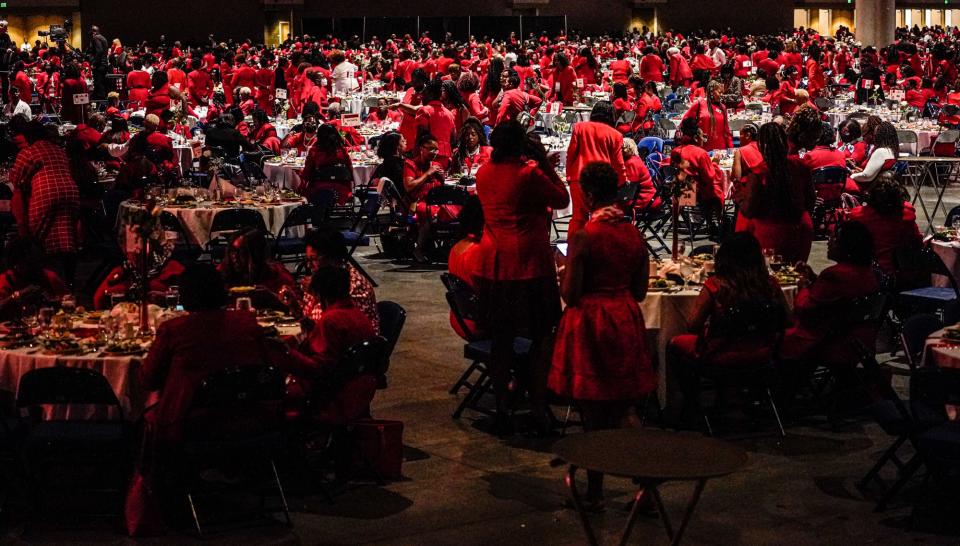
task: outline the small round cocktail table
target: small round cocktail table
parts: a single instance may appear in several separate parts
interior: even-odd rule
[[[608,475],[632,479],[640,486],[620,542],[626,544],[638,513],[639,499],[645,489],[651,493],[672,545],[679,544],[708,480],[730,474],[741,468],[748,460],[744,450],[727,442],[693,433],[652,430],[618,429],[589,432],[566,437],[554,444],[554,452],[569,464],[566,481],[590,545],[594,546],[598,543],[582,505],[580,494],[576,487],[575,476],[578,469],[601,472]],[[668,481],[694,481],[696,485],[679,527],[674,531],[657,487]]]

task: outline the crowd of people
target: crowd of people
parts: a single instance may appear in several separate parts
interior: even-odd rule
[[[657,389],[658,373],[638,303],[646,297],[653,262],[633,215],[669,204],[671,183],[695,189],[696,204],[718,244],[714,275],[705,282],[688,322],[690,331],[671,340],[661,372],[678,378],[670,393],[677,426],[693,426],[699,410],[699,373],[705,366],[759,366],[780,349],[785,363],[816,362],[828,333],[816,317],[838,303],[917,281],[898,274],[897,252],[920,249],[922,238],[895,168],[899,147],[895,127],[878,117],[845,121],[836,131],[824,118],[819,99],[852,90],[856,102],[878,104],[890,90],[901,89],[908,105],[951,126],[948,105],[960,106],[958,71],[960,29],[898,29],[897,42],[881,48],[859,45],[846,33],[828,37],[803,29],[777,36],[633,32],[621,37],[568,35],[432,41],[427,36],[376,38],[291,37],[276,47],[244,42],[109,44],[94,27],[91,50],[86,55],[42,43],[17,51],[3,81],[10,140],[12,207],[19,233],[6,252],[7,269],[0,277],[0,313],[16,319],[24,299],[63,296],[75,283],[76,261],[94,211],[108,201],[96,183],[97,163],[117,172],[109,194],[135,198],[177,176],[171,139],[203,131],[207,156],[276,155],[292,149],[306,158],[298,192],[311,202],[332,191],[339,206],[353,201],[354,183],[349,149],[366,144],[362,135],[341,123],[343,97],[371,86],[403,94],[399,101],[380,99],[365,121],[398,124],[375,143],[381,161],[370,181],[392,181],[394,206],[414,217],[413,260],[427,262],[433,224],[458,222],[465,235],[449,254],[449,269],[479,295],[480,314],[467,337],[488,336],[498,434],[512,433],[517,386],[528,395],[538,434],[553,429],[548,403],[554,395],[576,402],[587,430],[617,427],[638,417],[635,409]],[[309,394],[351,346],[377,335],[379,327],[373,286],[349,259],[342,234],[322,226],[304,237],[307,273],[298,281],[284,265],[272,261],[263,232],[247,231],[234,235],[219,266],[180,262],[168,253],[152,272],[148,289],[157,293],[178,284],[186,315],[161,324],[140,375],[147,388],[161,391],[160,402],[146,414],[146,430],[159,442],[177,442],[182,417],[199,382],[221,365],[274,363],[299,381],[291,405]],[[842,191],[863,203],[845,210],[831,236],[830,258],[838,262],[818,275],[808,266],[814,235],[813,209],[833,197],[817,192],[812,173],[828,166],[850,170]],[[251,316],[224,310],[230,286],[257,286],[257,308],[275,308],[305,319],[303,337],[285,346],[269,345]],[[563,169],[532,129],[538,112],[556,102],[568,107],[604,91],[586,120],[573,124]],[[762,301],[781,316],[782,348],[765,339],[725,338],[720,327],[731,309]],[[367,414],[377,385],[368,376],[329,401],[335,425]],[[654,157],[640,140],[663,136],[656,121],[669,97],[687,104],[670,146]],[[428,197],[453,172],[475,177],[476,196],[455,206],[428,204]],[[137,258],[133,254],[104,276],[90,301],[99,308],[112,304],[109,294],[131,288]],[[792,315],[764,257],[768,250],[802,272]],[[769,105],[771,121],[743,126],[735,140],[728,118],[754,97]],[[572,205],[565,255],[559,260],[550,236],[553,212]],[[602,510],[602,476],[591,475],[588,505]],[[723,172],[713,151],[735,149],[732,174]],[[76,127],[62,137],[46,120],[56,114]],[[515,341],[520,336],[533,342],[522,364],[516,360]],[[280,139],[273,122],[298,119],[289,135]],[[636,186],[635,196],[624,202],[620,192],[627,183]],[[95,103],[77,105],[74,96],[90,92]],[[104,83],[112,73],[122,83],[114,90]],[[727,201],[736,205],[736,218],[727,218]]]

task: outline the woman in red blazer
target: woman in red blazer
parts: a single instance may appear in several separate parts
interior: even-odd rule
[[[600,101],[592,108],[590,121],[578,123],[574,125],[567,153],[566,166],[566,174],[573,203],[573,214],[568,227],[568,238],[585,225],[590,213],[579,185],[579,174],[581,169],[590,162],[601,161],[611,164],[617,174],[621,185],[626,181],[626,171],[622,155],[623,135],[614,128],[614,109],[609,101]]]
[[[577,74],[566,55],[561,52],[557,52],[553,58],[553,63],[554,69],[547,81],[548,85],[546,90],[548,99],[553,102],[561,102],[566,106],[574,105],[575,99]]]
[[[497,432],[503,434],[509,433],[509,392],[510,372],[514,364],[513,339],[522,332],[533,341],[530,354],[531,378],[530,391],[539,425],[548,426],[545,408],[546,374],[550,360],[550,335],[560,316],[560,303],[553,252],[548,241],[552,210],[569,205],[568,193],[539,142],[530,140],[524,128],[516,121],[497,125],[491,136],[492,160],[481,168],[477,175],[477,192],[485,218],[484,234],[480,242],[483,260],[480,288],[481,316],[488,328],[492,339],[490,369],[497,401]]]

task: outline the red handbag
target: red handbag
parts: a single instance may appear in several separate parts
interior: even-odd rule
[[[358,452],[359,459],[370,466],[384,479],[397,480],[402,477],[403,447],[403,422],[399,421],[370,419],[356,421],[353,427],[353,432]]]

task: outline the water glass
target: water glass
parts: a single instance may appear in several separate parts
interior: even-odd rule
[[[39,309],[39,314],[38,316],[40,324],[45,327],[49,327],[52,322],[55,312],[55,310],[51,307],[43,307]]]
[[[179,287],[176,285],[172,285],[166,290],[165,295],[165,306],[172,309],[178,307],[180,300]]]

